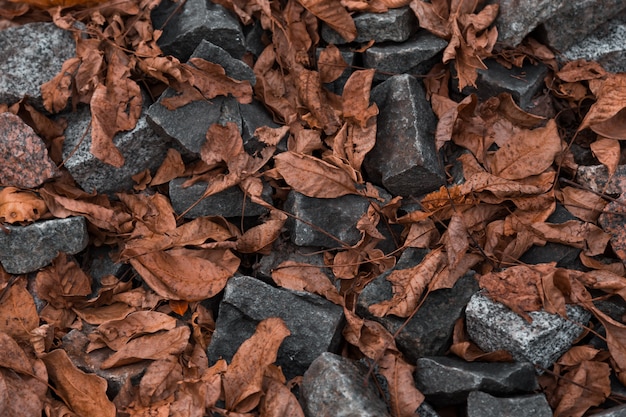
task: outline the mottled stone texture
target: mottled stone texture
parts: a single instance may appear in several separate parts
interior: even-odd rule
[[[498,42],[511,47],[518,45],[522,40],[540,24],[552,17],[569,2],[566,0],[490,0],[489,3],[500,3],[499,14],[495,22],[495,24],[498,29]]]
[[[53,78],[60,70],[65,60],[74,57],[76,53],[74,41],[70,32],[62,30],[52,23],[31,23],[6,29],[0,31],[0,49],[2,56],[0,60],[0,103],[13,104],[28,95],[32,104],[40,110],[43,110],[43,103],[40,89],[41,85]]]
[[[47,265],[62,252],[69,254],[75,254],[87,247],[88,239],[86,222],[84,217],[71,217],[63,219],[56,219],[41,221],[25,226],[16,226],[10,225],[4,226],[9,233],[0,232],[0,262],[6,271],[11,274],[22,274],[35,271]]]
[[[474,391],[469,394],[467,402],[467,417],[486,417],[519,416],[550,417],[553,415],[550,407],[544,394],[537,394],[506,398],[499,398],[480,391]]]
[[[5,112],[0,115],[0,186],[13,186],[21,188],[35,188],[58,173],[56,165],[50,160],[46,147],[42,140],[33,130],[17,116],[11,113]]]
[[[301,399],[306,417],[390,417],[384,402],[378,395],[373,381],[368,379],[368,369],[350,360],[331,353],[325,352],[315,359],[304,375],[301,387]]]

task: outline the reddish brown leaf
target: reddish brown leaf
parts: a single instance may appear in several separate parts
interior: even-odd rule
[[[351,17],[338,0],[298,0],[299,3],[316,16],[327,24],[341,35],[345,40],[349,42],[355,39],[357,35],[356,27]]]
[[[591,107],[578,129],[579,132],[584,129],[609,120],[618,114],[624,107],[626,100],[626,74],[612,74],[603,80],[594,80],[590,81],[589,85],[597,100]]]
[[[569,212],[584,221],[595,223],[607,203],[602,197],[589,191],[573,187],[565,187],[561,189],[560,199]]]
[[[38,219],[47,212],[47,207],[44,201],[35,194],[28,191],[21,191],[14,187],[6,187],[0,191],[0,219],[7,223],[26,222],[34,221]]]
[[[185,167],[179,152],[172,148],[169,148],[165,159],[150,182],[150,186],[154,186],[166,183],[175,178],[182,176],[185,170]]]
[[[620,144],[618,140],[603,138],[598,138],[596,141],[591,143],[590,146],[591,150],[599,161],[601,163],[607,167],[610,177],[616,172],[620,158]]]
[[[222,379],[223,383],[226,406],[228,410],[239,412],[249,412],[257,406],[261,397],[262,391],[263,376],[267,367],[276,361],[277,353],[284,338],[290,335],[290,331],[280,318],[268,318],[259,323],[254,334],[241,345],[233,357],[232,361]]]
[[[239,252],[248,253],[261,252],[270,248],[272,244],[279,236],[284,224],[287,219],[287,215],[277,210],[272,210],[268,219],[259,225],[247,230],[237,241],[236,247]]]
[[[384,376],[387,380],[390,397],[389,402],[392,414],[398,417],[413,417],[417,409],[423,402],[425,398],[423,394],[415,387],[415,381],[413,377],[413,372],[415,367],[409,364],[403,359],[399,353],[393,352],[387,352],[377,363],[380,374]]]
[[[238,155],[244,153],[243,145],[243,141],[236,125],[229,121],[225,126],[215,123],[210,126],[206,134],[206,140],[201,148],[200,155],[202,159],[208,166],[212,166],[218,163],[231,161]]]
[[[383,325],[376,321],[363,319],[344,307],[344,312],[347,323],[343,330],[343,334],[347,342],[359,348],[362,353],[370,359],[377,360],[388,350],[398,351],[393,336]]]
[[[0,322],[0,332],[5,333],[19,341],[28,341],[30,337],[30,332],[39,326],[39,318],[33,297],[26,288],[27,280],[24,278],[18,279],[11,285],[2,288],[2,295],[3,299],[0,303],[0,317],[4,318]]]
[[[285,261],[275,268],[272,272],[272,280],[278,285],[282,287],[298,291],[308,291],[322,296],[336,304],[343,305],[343,299],[326,274],[318,266],[299,263],[292,261]]]
[[[293,189],[309,197],[322,198],[334,198],[349,194],[358,194],[351,176],[343,170],[312,156],[300,154],[288,151],[275,156],[274,160],[276,167],[280,174]]]
[[[329,83],[334,81],[342,75],[347,65],[339,49],[334,44],[330,44],[325,48],[323,49],[318,60],[318,67],[322,83]]]
[[[41,356],[47,368],[50,379],[54,385],[57,393],[72,411],[81,416],[106,417],[116,417],[116,406],[107,398],[106,393],[107,384],[104,379],[96,375],[85,373],[74,366],[64,350],[58,349]]]
[[[50,113],[57,113],[63,110],[67,105],[68,101],[72,94],[72,88],[73,76],[81,64],[81,59],[77,57],[73,57],[64,62],[60,71],[56,76],[41,86],[42,95],[44,106]]]

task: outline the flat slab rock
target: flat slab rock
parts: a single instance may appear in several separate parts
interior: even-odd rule
[[[86,221],[84,217],[78,216],[61,219],[54,219],[36,222],[26,226],[19,226],[7,225],[8,233],[0,233],[0,263],[8,273],[17,275],[32,272],[48,265],[61,252],[69,254],[76,254],[85,248],[88,243],[88,237]]]
[[[287,380],[303,374],[319,355],[327,351],[336,351],[339,347],[344,320],[343,308],[317,296],[309,293],[292,291],[273,287],[255,278],[246,276],[235,276],[228,281],[220,306],[215,331],[208,349],[209,362],[213,363],[221,357],[230,361],[241,344],[253,334],[258,323],[268,317],[281,317],[292,334],[283,341],[278,353],[277,364],[281,366]]]
[[[551,409],[544,394],[538,394],[513,397],[499,398],[480,391],[474,391],[469,394],[467,401],[467,417],[487,417],[518,416],[551,417],[553,414]]]
[[[416,387],[425,395],[428,402],[435,405],[444,405],[461,404],[465,402],[470,392],[478,390],[500,396],[506,396],[516,394],[529,393],[538,388],[537,382],[533,365],[527,362],[501,363],[473,362],[467,362],[457,358],[440,356],[441,357],[426,357],[418,359],[414,373]]]
[[[58,174],[58,170],[55,164],[50,159],[44,142],[34,131],[30,126],[23,122],[21,118],[9,112],[0,114],[0,184],[4,186],[12,186],[20,188],[34,188]]]
[[[507,350],[517,361],[528,361],[542,368],[548,368],[564,353],[570,348],[572,343],[585,330],[576,323],[586,325],[591,317],[589,312],[578,306],[567,305],[566,310],[570,320],[542,311],[528,312],[533,321],[529,322],[502,304],[493,301],[486,296],[479,293],[472,297],[466,308],[466,325],[470,338],[483,350],[489,352],[500,350]]]
[[[300,388],[303,411],[307,417],[390,417],[385,403],[378,395],[373,381],[368,379],[368,369],[364,366],[330,352],[324,352],[312,362],[309,368],[304,374]]]

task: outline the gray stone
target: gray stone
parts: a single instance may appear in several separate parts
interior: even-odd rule
[[[202,216],[212,216],[214,215],[226,217],[257,216],[268,213],[268,209],[254,203],[243,192],[238,186],[234,186],[216,194],[203,199],[184,215],[185,218],[194,218]],[[208,185],[206,182],[198,182],[186,188],[181,187],[187,178],[177,178],[170,181],[169,194],[172,205],[176,213],[180,214],[186,210],[202,198],[202,196]],[[272,189],[268,184],[264,184],[263,195],[264,200],[272,205]]]
[[[436,127],[436,120],[429,103],[426,99],[424,90],[415,77],[405,74],[392,77],[372,90],[371,98],[378,106],[376,145],[366,156],[363,166],[371,181],[382,186],[394,195],[406,196],[423,194],[437,189],[445,183],[445,175],[436,153],[434,135]]]
[[[152,361],[145,360],[135,363],[102,370],[101,365],[114,351],[108,348],[103,348],[87,353],[86,349],[90,341],[84,332],[74,329],[62,337],[62,347],[66,352],[70,360],[78,369],[89,374],[94,374],[104,378],[107,382],[107,397],[114,398],[126,383],[131,383],[137,387],[147,367]],[[92,326],[84,325],[87,329],[85,332],[89,330]]]
[[[222,6],[207,0],[187,0],[183,2],[174,2],[170,0],[164,0],[152,13],[153,28],[164,30],[157,42],[165,55],[173,55],[182,62],[187,61],[196,47],[203,39],[219,46],[236,58],[240,58],[246,51],[244,36],[239,21]]]
[[[418,28],[417,18],[410,8],[407,6],[401,8],[391,9],[385,13],[360,13],[353,16],[354,23],[357,29],[357,36],[353,42],[367,42],[373,39],[376,43],[388,41],[398,42],[402,42],[408,39]],[[322,38],[328,43],[339,45],[347,43],[345,39],[327,25],[323,23],[321,33]]]
[[[591,166],[579,166],[576,175],[576,182],[583,187],[599,193],[616,194],[623,194],[626,190],[626,165],[618,165],[617,169],[614,175],[610,177],[606,166],[602,165],[595,165]]]
[[[595,33],[598,29],[602,30],[600,25],[613,18],[621,11],[626,8],[626,3],[622,0],[578,0],[566,2],[553,17],[545,21],[539,28],[539,34],[547,44],[559,51],[563,51],[582,40],[589,34]]]
[[[344,243],[351,246],[360,241],[361,233],[356,227],[358,221],[367,210],[370,204],[367,198],[355,195],[347,195],[330,199],[323,199],[311,198],[292,190],[285,201],[284,210],[294,215],[287,220],[286,227],[290,230],[292,242],[299,246],[318,246],[328,248],[340,247]],[[335,236],[335,240],[328,235]]]
[[[99,160],[90,151],[91,141],[91,115],[88,107],[81,107],[77,112],[64,115],[68,122],[63,145],[63,156],[66,167],[76,182],[87,192],[95,191],[112,196],[117,192],[131,190],[134,183],[131,176],[148,169],[154,171],[160,166],[166,155],[167,151],[171,146],[171,142],[161,137],[147,124],[145,106],[134,128],[130,131],[118,132],[112,141],[125,158],[125,164],[119,168],[114,167]]]
[[[474,391],[469,394],[467,401],[467,417],[499,417],[503,416],[512,417],[525,417],[529,416],[538,417],[552,417],[552,411],[544,394],[538,394],[504,398],[499,398],[480,391]]]
[[[489,3],[500,3],[499,13],[494,25],[498,28],[498,41],[504,45],[510,47],[515,47],[530,33],[540,24],[548,20],[566,5],[570,1],[562,0],[490,0]],[[574,20],[571,25],[578,24]],[[567,30],[564,27],[560,30]]]
[[[622,405],[621,405],[604,410],[600,412],[596,413],[593,414],[594,417],[626,417],[626,404]]]
[[[94,297],[102,286],[102,279],[108,276],[113,276],[119,279],[125,279],[126,281],[130,279],[130,274],[126,274],[130,271],[130,265],[125,263],[114,262],[110,255],[111,255],[112,249],[106,246],[102,246],[95,248],[88,252],[87,272],[92,279],[92,294]]]
[[[234,79],[242,81],[247,80],[254,86],[256,82],[256,77],[253,70],[246,64],[242,61],[233,57],[231,54],[219,46],[212,43],[206,40],[201,40],[196,48],[190,58],[201,58],[213,63],[221,65],[224,69],[227,76]]]
[[[75,44],[71,33],[61,29],[52,23],[39,22],[26,24],[6,29],[0,31],[0,51],[2,51],[2,58],[0,62],[0,103],[12,104],[27,96],[31,98],[30,103],[40,110],[44,110],[40,87],[55,76],[61,69],[63,63],[68,59],[74,57],[76,53]]]
[[[20,226],[6,225],[7,232],[0,233],[0,262],[6,271],[11,274],[22,274],[35,271],[47,265],[62,252],[69,254],[75,254],[81,251],[87,246],[88,238],[86,222],[83,216],[60,219],[54,219],[36,222],[26,226]]]
[[[268,317],[278,317],[283,320],[292,334],[283,341],[278,353],[277,364],[281,366],[287,379],[303,374],[314,360],[322,353],[328,351],[338,351],[344,321],[343,308],[311,293],[292,291],[273,287],[254,278],[245,276],[235,276],[229,280],[224,293],[224,297],[220,305],[215,329],[208,350],[209,361],[213,363],[221,357],[230,361],[241,344],[253,334],[258,323]]]
[[[256,57],[260,55],[267,46],[265,42],[268,41],[268,37],[260,22],[261,21],[255,21],[252,25],[248,25],[243,28],[245,33],[245,40],[247,51],[251,53]]]
[[[502,304],[493,301],[484,295],[476,294],[471,299],[466,308],[466,325],[469,336],[482,350],[489,352],[500,350],[506,350],[518,361],[528,361],[542,368],[548,368],[564,353],[570,348],[572,344],[584,330],[579,324],[586,325],[591,317],[590,313],[580,307],[571,305],[566,305],[567,320],[555,314],[551,314],[544,311],[536,311],[527,313],[532,319],[532,324]]]
[[[277,266],[286,261],[290,261],[300,263],[318,266],[323,268],[323,271],[328,272],[327,275],[331,276],[329,268],[325,268],[323,253],[319,247],[307,247],[297,246],[288,241],[277,239],[273,245],[272,251],[267,255],[263,256],[259,262],[252,267],[255,271],[255,275],[263,279],[271,279],[272,272]]]
[[[590,33],[587,37],[576,42],[567,50],[562,55],[562,60],[571,60],[584,59],[590,61],[596,61],[606,70],[610,72],[626,72],[626,13],[621,13],[620,15],[601,26],[597,30]]]
[[[495,96],[501,93],[509,93],[521,108],[527,110],[533,105],[533,97],[541,91],[544,85],[544,79],[547,74],[547,67],[541,63],[534,65],[525,61],[521,68],[515,66],[510,69],[508,69],[492,59],[487,59],[484,64],[489,68],[486,70],[478,70],[478,77],[476,81],[477,88],[469,87],[465,87],[462,92],[467,95],[475,92],[482,101]],[[458,89],[458,79],[454,78],[455,89]]]
[[[533,392],[538,386],[533,365],[527,362],[500,363],[472,362],[466,362],[457,358],[456,357],[426,357],[418,359],[414,375],[416,386],[426,397],[428,402],[435,405],[444,405],[461,404],[466,400],[470,392],[478,390],[497,395],[509,395]]]
[[[374,80],[377,81],[385,80],[391,76],[403,73],[418,74],[423,74],[429,71],[434,63],[433,60],[438,58],[438,54],[447,46],[448,42],[426,31],[420,31],[414,35],[407,41],[399,44],[393,43],[376,44],[366,50],[363,54],[363,66],[367,68],[373,68],[377,70]]]
[[[254,100],[248,104],[238,103],[239,110],[241,117],[241,133],[245,149],[248,153],[253,154],[260,151],[264,148],[264,144],[259,141],[253,134],[257,128],[265,126],[273,128],[277,128],[281,126],[274,122],[273,118],[260,101]],[[288,135],[287,133],[277,146],[278,150],[287,151],[286,143]]]
[[[526,264],[531,264],[535,265],[544,263],[557,262],[557,267],[584,271],[584,267],[581,262],[579,256],[582,250],[571,246],[559,243],[552,242],[548,242],[542,246],[534,245],[521,256],[520,261]],[[547,223],[556,224],[561,224],[571,220],[578,219],[572,214],[561,204],[557,203],[555,211],[546,220]]]
[[[381,417],[390,416],[384,402],[378,395],[373,381],[368,378],[368,369],[350,360],[328,352],[324,352],[314,360],[309,368],[304,374],[301,386],[301,400],[306,417]]]
[[[418,408],[416,411],[418,416],[421,417],[438,417],[440,416],[431,405],[424,401]]]
[[[380,322],[390,333],[395,334],[398,329],[403,328],[395,339],[397,345],[409,362],[415,363],[420,357],[442,355],[449,349],[456,320],[462,316],[463,311],[471,296],[479,290],[473,271],[460,278],[452,289],[442,289],[429,294],[424,303],[413,317],[407,323],[405,318],[400,318],[393,316],[375,317],[368,310],[368,306],[392,298],[392,284],[385,278],[394,270],[408,269],[420,263],[427,251],[408,247],[402,255],[394,269],[386,272],[367,285],[358,298],[357,313],[362,317]]]

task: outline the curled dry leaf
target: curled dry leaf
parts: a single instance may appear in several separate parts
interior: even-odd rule
[[[326,23],[343,37],[348,42],[353,41],[357,35],[357,30],[354,22],[351,16],[341,4],[339,0],[298,0],[298,2],[313,14]]]
[[[320,267],[314,265],[298,263],[293,261],[285,261],[272,270],[272,280],[278,285],[282,287],[298,291],[306,291],[320,295],[332,302],[339,305],[344,305],[343,299],[326,274],[322,271]]]
[[[413,372],[415,367],[407,363],[398,352],[389,351],[377,362],[379,373],[384,376],[387,381],[390,398],[389,403],[393,415],[399,417],[411,417],[415,416],[415,412],[425,399],[424,395],[415,387],[415,381],[413,377]]]
[[[276,361],[278,350],[283,340],[291,333],[281,318],[268,318],[258,324],[254,334],[250,338],[243,342],[233,357],[232,361],[222,378],[226,408],[231,411],[244,413],[252,410],[257,406],[262,394],[263,376],[267,367]]]
[[[329,83],[334,81],[342,75],[347,65],[339,49],[334,44],[330,44],[325,48],[323,49],[318,60],[318,67],[322,83]]]
[[[107,384],[105,379],[93,374],[88,374],[76,368],[63,349],[57,349],[41,357],[47,368],[50,380],[54,384],[56,391],[61,398],[70,409],[79,416],[102,417],[116,417],[116,406],[107,398],[106,394]]]
[[[609,378],[610,374],[610,369],[608,364],[603,362],[586,360],[563,375],[559,383],[556,394],[559,399],[558,405],[554,411],[554,417],[582,417],[589,408],[602,404],[611,393],[611,386]]]
[[[560,190],[559,198],[568,211],[582,220],[588,222],[595,223],[607,203],[602,197],[595,193],[586,190],[573,187],[565,187]]]
[[[287,219],[287,215],[278,210],[272,210],[269,218],[260,225],[248,229],[242,236],[237,239],[236,247],[239,252],[244,253],[251,253],[267,251],[275,240],[279,237],[284,224]]]
[[[614,175],[618,166],[620,158],[620,144],[618,140],[600,137],[595,141],[590,144],[590,148],[600,163],[606,166],[610,177]]]
[[[25,191],[20,190],[14,187],[6,187],[0,191],[0,219],[7,223],[26,222],[34,221],[38,219],[47,212],[47,206],[43,199],[39,197],[33,192]]]
[[[173,179],[181,176],[184,174],[185,168],[182,158],[179,152],[172,148],[169,148],[165,159],[150,182],[150,186],[154,186],[166,183]]]
[[[0,304],[0,317],[4,318],[0,322],[0,331],[5,333],[17,340],[24,341],[29,340],[31,331],[39,326],[39,318],[33,297],[26,288],[27,279],[18,279],[9,287],[5,287],[0,291],[3,295]],[[7,352],[1,348],[0,351]]]
[[[594,128],[594,126],[608,121],[618,114],[621,110],[625,108],[626,98],[626,74],[612,74],[601,80],[593,80],[588,83],[597,100],[591,107],[578,129],[578,132],[588,127]],[[601,130],[611,130],[601,128]],[[610,133],[605,131],[604,133]]]

